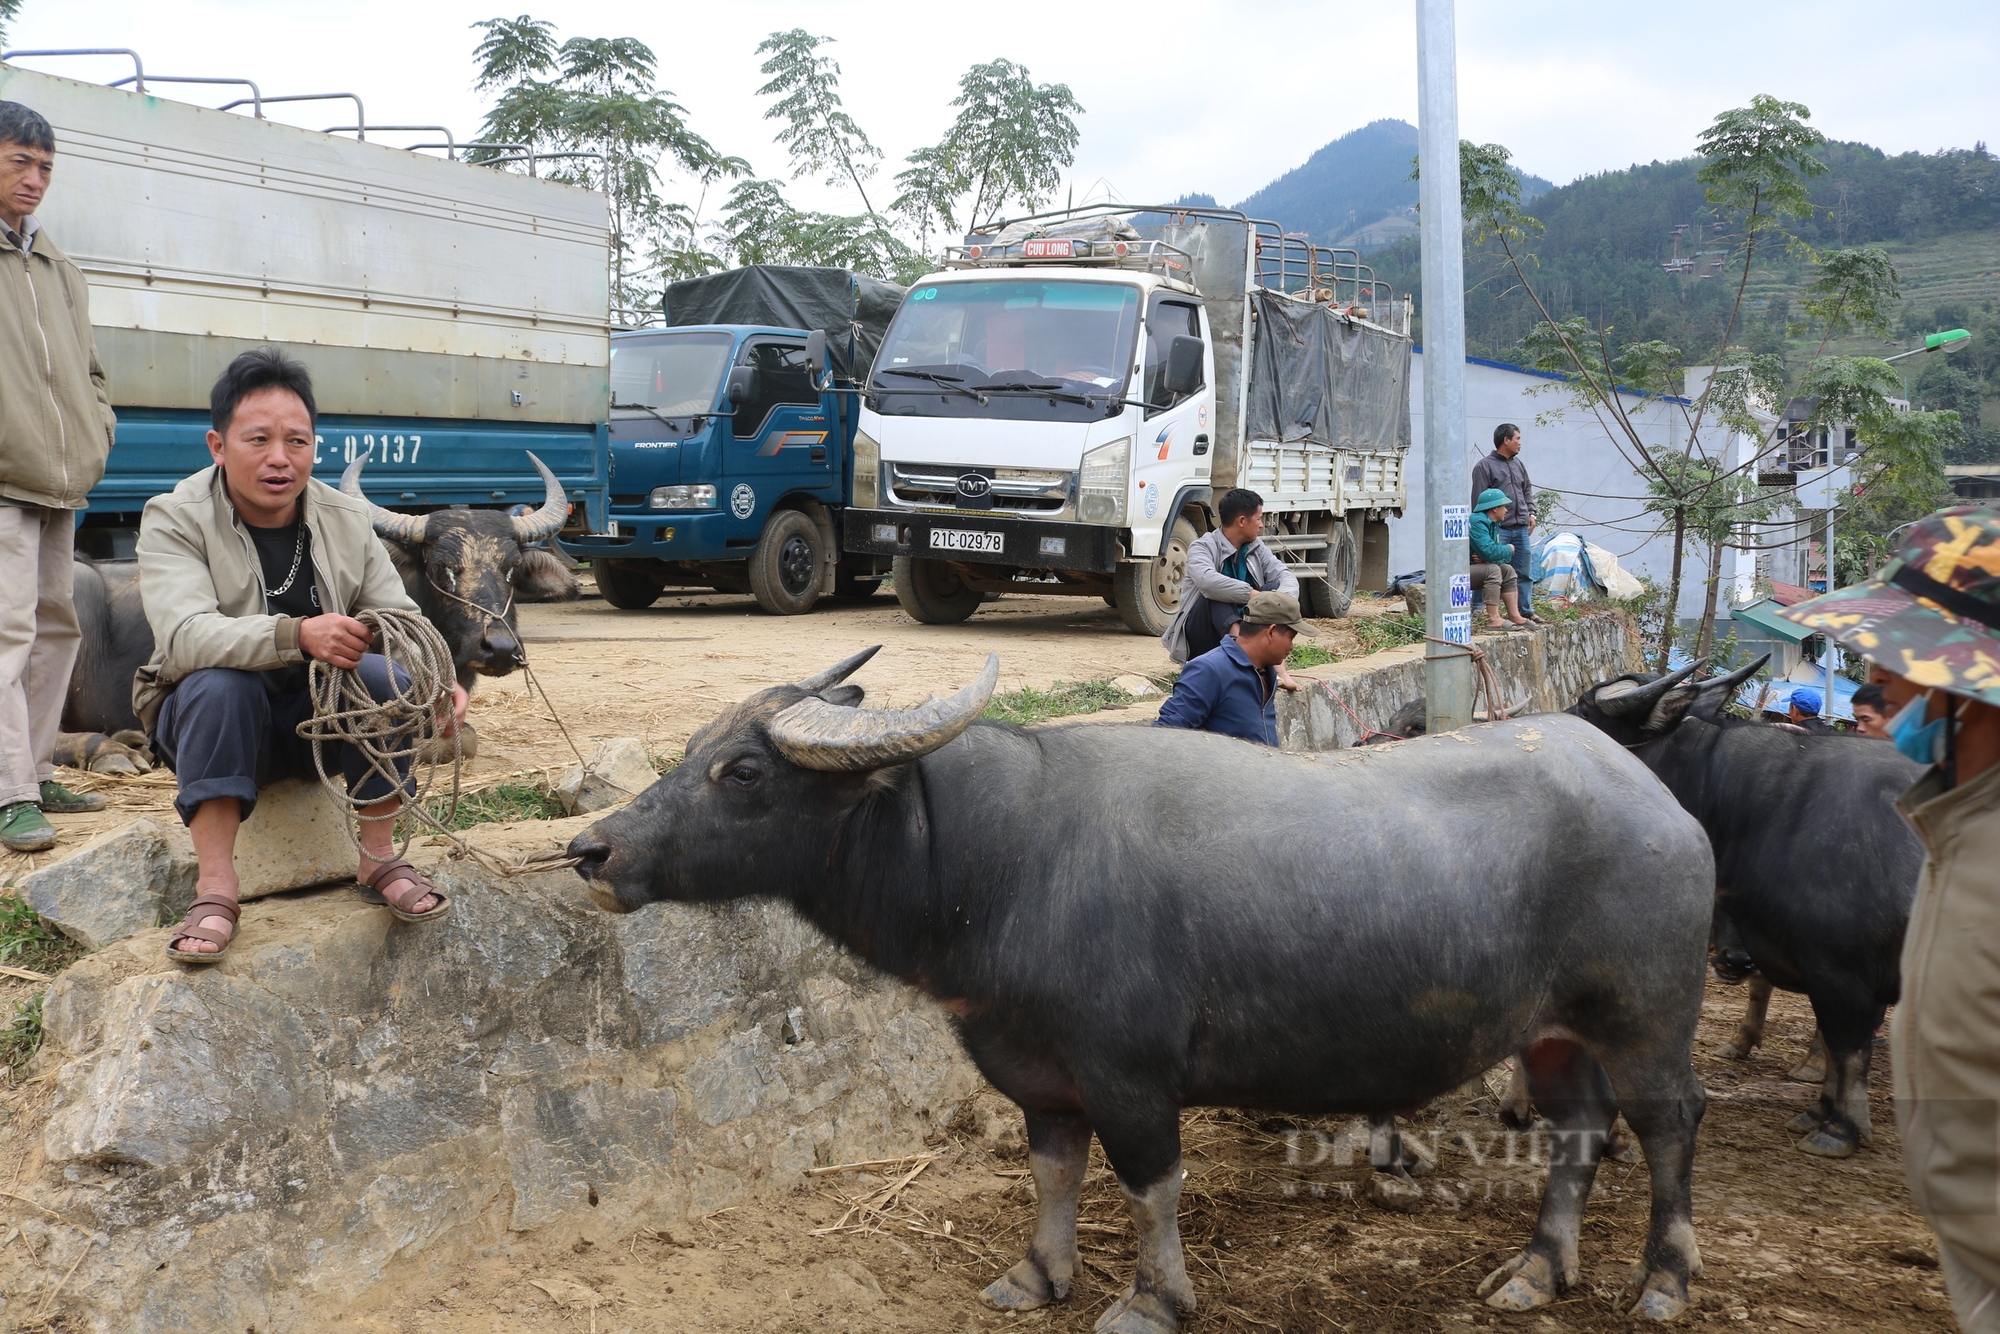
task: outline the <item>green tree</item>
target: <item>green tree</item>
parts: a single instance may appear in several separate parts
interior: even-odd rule
[[[0,0],[0,39],[4,39],[6,29],[18,15],[25,0]]]
[[[1970,464],[1992,462],[1996,453],[1993,442],[1981,426],[1982,399],[1979,381],[1963,367],[1946,360],[1944,354],[1930,354],[1911,384],[1908,396],[1917,406],[1951,412],[1958,418],[1956,427],[1944,447],[1944,462]]]
[[[819,54],[819,47],[835,40],[798,29],[773,33],[757,46],[757,54],[770,56],[759,69],[771,79],[757,91],[760,96],[780,99],[765,111],[765,118],[784,122],[775,139],[791,156],[794,181],[807,174],[820,176],[829,186],[849,182],[860,198],[867,216],[881,229],[881,220],[869,199],[864,182],[874,174],[882,154],[845,109],[839,90],[840,66],[831,57]]]
[[[1052,198],[1081,138],[1075,119],[1084,109],[1066,84],[1035,84],[1027,67],[1003,59],[972,66],[961,79],[956,118],[939,143],[911,154],[908,168],[895,177],[901,192],[891,206],[926,238],[933,220],[954,231],[960,216],[972,230],[991,226],[1012,203],[1031,213]]]
[[[561,162],[548,177],[604,191],[611,206],[612,304],[623,311],[655,305],[659,287],[649,279],[667,255],[689,264],[693,223],[685,206],[669,204],[661,198],[659,169],[664,160],[700,179],[740,168],[740,159],[726,159],[687,125],[685,109],[656,85],[656,58],[650,48],[633,38],[570,38],[557,45],[554,25],[524,14],[514,19],[494,18],[471,25],[485,34],[474,52],[479,65],[474,85],[481,91],[501,90],[481,129],[483,141],[519,145]],[[506,156],[504,149],[484,149],[469,156],[474,162]]]

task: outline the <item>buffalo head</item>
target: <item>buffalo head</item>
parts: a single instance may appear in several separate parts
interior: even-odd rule
[[[879,650],[872,647],[796,684],[769,688],[725,710],[690,739],[682,762],[625,808],[577,836],[568,847],[595,903],[610,912],[628,912],[656,900],[718,900],[754,895],[784,896],[823,875],[854,811],[884,787],[889,772],[953,741],[981,714],[997,683],[998,658],[990,654],[979,678],[952,697],[900,710],[861,709],[862,688],[841,683]]]
[[[563,601],[579,596],[576,580],[554,555],[538,546],[562,527],[569,505],[559,479],[531,452],[527,455],[543,479],[547,497],[537,512],[515,517],[498,511],[457,508],[407,516],[369,503],[375,530],[383,539],[411,595],[451,648],[460,684],[470,688],[476,675],[506,676],[524,661],[513,607],[516,601]],[[344,473],[340,490],[365,501],[358,481],[366,459],[357,459]]]
[[[1566,712],[1585,719],[1628,747],[1663,737],[1690,715],[1715,722],[1739,685],[1768,663],[1769,653],[1750,664],[1728,675],[1699,682],[1688,681],[1701,664],[1694,664],[1665,675],[1641,673],[1628,674],[1590,686]]]

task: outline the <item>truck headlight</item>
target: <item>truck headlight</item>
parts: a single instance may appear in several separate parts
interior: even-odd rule
[[[1128,436],[1089,451],[1083,456],[1079,480],[1079,515],[1084,522],[1102,524],[1122,524],[1125,520],[1129,487],[1132,437]]]
[[[648,508],[655,510],[689,510],[712,509],[717,506],[717,491],[715,486],[707,484],[693,485],[674,485],[655,488],[649,493]]]
[[[861,508],[874,508],[882,505],[882,489],[880,485],[880,444],[865,432],[857,431],[852,446],[853,488],[852,504]]]

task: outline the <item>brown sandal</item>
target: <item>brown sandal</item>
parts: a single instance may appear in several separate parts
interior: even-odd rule
[[[365,890],[372,891],[398,920],[414,923],[436,920],[449,912],[452,900],[405,860],[399,859],[382,864],[370,878],[358,882]],[[428,894],[439,899],[436,907],[421,913],[412,913],[405,905],[421,901]],[[405,887],[399,892],[392,892],[389,887],[399,884]]]
[[[237,902],[213,896],[203,896],[196,899],[168,942],[167,956],[174,961],[202,965],[213,964],[221,960],[235,938],[235,932],[225,935],[199,924],[201,920],[213,916],[227,917],[234,928],[240,918],[240,909]],[[174,949],[173,942],[181,939],[196,939],[216,944],[219,948],[213,952],[193,952]]]

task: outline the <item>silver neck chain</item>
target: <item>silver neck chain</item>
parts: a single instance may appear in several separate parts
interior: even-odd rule
[[[293,584],[301,567],[306,535],[306,527],[302,517],[299,522],[294,554],[289,573],[281,586],[267,590],[267,597],[278,597],[288,593]]]

